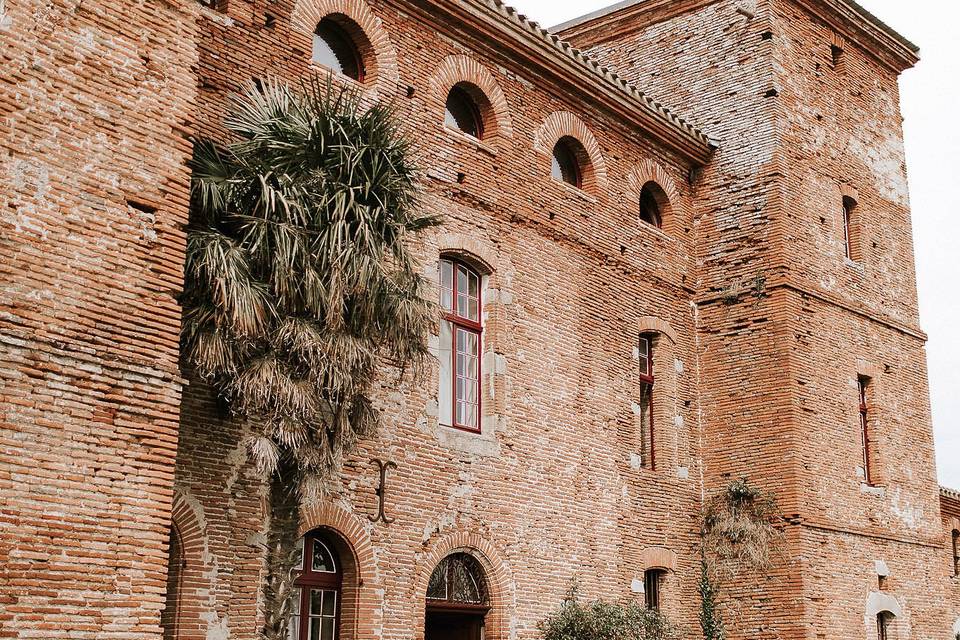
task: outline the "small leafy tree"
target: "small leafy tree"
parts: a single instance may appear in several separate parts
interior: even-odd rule
[[[233,138],[224,145],[205,139],[195,142],[191,212],[186,255],[182,352],[195,373],[214,384],[233,412],[254,430],[246,445],[255,463],[271,479],[271,514],[264,638],[284,638],[300,501],[319,498],[358,438],[373,434],[380,420],[371,395],[384,370],[419,366],[428,354],[426,338],[437,315],[423,294],[425,285],[408,247],[412,237],[439,221],[421,213],[409,144],[398,128],[392,110],[383,104],[361,111],[356,94],[336,90],[315,80],[296,90],[271,78],[233,98],[224,125]]]
[[[599,600],[586,604],[580,604],[575,589],[572,589],[560,609],[541,622],[539,627],[544,640],[678,640],[684,636],[679,629],[668,621],[660,612],[648,609],[633,601],[624,604],[610,603]]]

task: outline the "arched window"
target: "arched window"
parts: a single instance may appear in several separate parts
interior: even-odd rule
[[[586,151],[581,143],[571,136],[563,136],[555,145],[552,154],[551,176],[556,180],[581,188],[583,183],[583,169],[582,160],[586,155]]]
[[[878,640],[893,640],[893,636],[891,635],[894,616],[892,613],[885,611],[877,614],[877,634]]]
[[[654,377],[654,336],[650,334],[643,334],[638,339],[639,386],[640,452],[642,466],[654,470],[655,457],[653,413]]]
[[[483,121],[480,109],[470,87],[464,83],[459,83],[450,90],[445,105],[445,124],[449,127],[460,131],[478,139],[483,139]]]
[[[330,69],[335,72],[358,81],[364,80],[364,68],[362,59],[355,40],[351,35],[348,26],[348,18],[342,17],[327,16],[319,22],[314,32],[313,41],[312,61]]]
[[[855,210],[857,206],[857,202],[850,196],[843,196],[842,202],[845,251],[845,257],[852,260],[859,260],[860,257],[857,250],[857,230],[855,220]]]
[[[302,539],[299,559],[295,567],[295,577],[290,604],[291,615],[288,630],[288,639],[293,640],[336,640],[339,635],[343,570],[333,545],[319,532],[311,532]]]
[[[490,609],[489,598],[486,580],[483,570],[476,558],[466,553],[455,553],[445,557],[434,570],[429,580],[426,597],[425,640],[482,640],[485,617]]]
[[[644,572],[644,587],[645,605],[647,609],[654,610],[660,610],[661,606],[661,589],[666,571],[660,569],[649,569]]]
[[[445,425],[478,432],[480,428],[480,357],[482,330],[481,317],[481,291],[482,279],[479,273],[463,262],[444,257],[440,262],[440,304],[444,314],[440,332],[440,422]]]
[[[662,193],[662,191],[654,182],[648,182],[642,187],[640,195],[640,217],[641,221],[661,229],[663,220],[658,191]]]
[[[960,576],[960,530],[952,530],[952,544],[953,566],[953,571],[955,576]]]
[[[185,565],[185,556],[183,552],[183,542],[176,525],[172,525],[169,532],[168,570],[166,590],[166,600],[164,609],[161,613],[161,624],[163,640],[175,640],[178,636],[180,619],[179,621],[183,576]]]

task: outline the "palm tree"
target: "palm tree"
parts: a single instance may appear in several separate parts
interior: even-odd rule
[[[418,207],[417,174],[410,160],[410,148],[390,107],[380,104],[362,112],[355,93],[339,91],[315,79],[296,90],[280,80],[269,79],[232,98],[225,124],[233,139],[225,145],[204,139],[195,143],[191,212],[186,258],[182,347],[185,359],[197,375],[213,383],[235,415],[251,424],[255,433],[247,444],[252,459],[271,481],[271,537],[266,584],[267,618],[264,638],[285,638],[287,600],[300,501],[319,499],[357,439],[374,434],[379,418],[370,394],[383,369],[417,368],[428,355],[426,339],[436,316],[409,249],[409,239],[439,221]]]

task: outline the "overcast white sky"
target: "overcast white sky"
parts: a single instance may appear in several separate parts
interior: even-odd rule
[[[922,327],[928,332],[930,339],[927,345],[934,427],[938,454],[938,469],[941,484],[960,489],[960,374],[956,365],[960,362],[960,332],[953,329],[960,314],[960,269],[954,247],[960,228],[960,165],[957,159],[960,142],[960,37],[957,26],[960,21],[960,5],[953,0],[859,0],[860,4],[921,47],[921,63],[901,77],[902,98],[920,297]],[[554,0],[506,0],[522,13],[548,27],[608,5],[608,0],[579,0],[571,3]],[[668,96],[656,96],[669,105]]]

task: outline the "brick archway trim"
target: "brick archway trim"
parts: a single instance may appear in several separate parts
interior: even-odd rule
[[[572,113],[564,111],[560,111],[549,114],[535,134],[534,143],[535,149],[549,156],[557,142],[562,138],[568,136],[578,140],[583,146],[590,160],[594,186],[599,190],[605,189],[607,182],[607,168],[599,145],[595,137],[588,127],[579,117]]]
[[[677,335],[675,331],[669,323],[657,317],[651,316],[643,316],[637,320],[638,333],[656,333],[666,336],[673,344],[677,344]]]
[[[494,118],[493,134],[503,138],[513,138],[513,130],[508,101],[504,93],[491,72],[474,58],[464,55],[452,55],[445,58],[439,65],[430,80],[430,87],[434,102],[434,109],[442,116],[444,103],[451,88],[462,82],[470,83],[480,89],[489,102]]]
[[[431,574],[439,562],[448,555],[455,552],[467,552],[479,561],[484,570],[489,592],[491,609],[487,615],[485,636],[490,640],[506,640],[509,636],[509,625],[508,604],[514,601],[511,576],[499,552],[488,540],[478,533],[469,531],[460,531],[434,541],[419,561],[415,576],[414,605],[419,611],[414,618],[420,621],[413,640],[423,640],[425,605],[427,588]]]
[[[357,569],[357,575],[358,586],[363,586],[370,581],[376,582],[377,575],[373,544],[362,522],[355,516],[342,508],[330,503],[319,503],[304,508],[301,513],[298,535],[302,536],[311,531],[318,528],[326,528],[331,529],[340,535],[348,544],[353,555]]]
[[[306,51],[312,50],[312,37],[318,23],[325,17],[332,14],[343,14],[358,25],[368,40],[373,51],[373,60],[368,62],[368,80],[364,83],[374,87],[381,97],[388,98],[393,96],[399,83],[399,74],[396,51],[382,22],[363,0],[296,0],[291,17],[291,34],[295,39],[302,38],[301,48]]]
[[[655,569],[675,571],[678,557],[676,553],[669,549],[661,547],[646,547],[641,554],[641,559],[644,569]]]
[[[851,185],[847,184],[840,184],[839,187],[840,195],[843,197],[847,197],[852,199],[855,203],[859,203],[860,196],[858,190]]]
[[[686,208],[679,189],[674,179],[660,163],[646,157],[637,163],[627,177],[626,196],[632,203],[639,203],[643,186],[651,181],[661,188],[667,199],[667,211],[661,211],[664,232],[672,235],[676,233],[678,225],[676,220],[679,214],[686,220]]]
[[[464,258],[469,262],[473,262],[486,275],[491,275],[497,272],[498,268],[497,251],[491,243],[466,235],[445,233],[437,236],[437,247],[439,255],[456,255]]]
[[[173,616],[173,638],[180,640],[204,640],[207,635],[208,623],[204,621],[203,614],[214,607],[212,595],[215,591],[211,586],[206,559],[207,553],[205,521],[198,505],[194,506],[190,497],[177,490],[174,494],[171,512],[171,524],[179,538],[182,556],[182,565],[176,603],[176,610]]]

